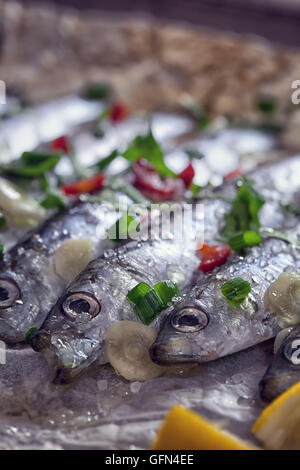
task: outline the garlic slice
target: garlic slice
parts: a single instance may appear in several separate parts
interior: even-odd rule
[[[105,347],[107,359],[115,370],[117,374],[130,381],[145,381],[159,376],[164,372],[165,368],[157,365],[152,362],[150,358],[149,351],[150,347],[156,339],[156,331],[144,324],[132,321],[120,321],[111,325],[107,330],[105,340]]]
[[[7,219],[10,225],[23,227],[36,227],[42,219],[44,219],[46,212],[37,201],[29,196],[19,188],[4,178],[0,177],[0,207]]]
[[[273,282],[265,292],[264,301],[265,308],[276,315],[277,321],[281,328],[285,328],[300,322],[300,275],[297,273],[287,272],[283,272],[276,281]]]
[[[53,266],[55,274],[68,282],[74,279],[87,265],[94,257],[94,253],[91,240],[89,238],[73,239],[70,238],[63,242],[56,250],[53,257]]]

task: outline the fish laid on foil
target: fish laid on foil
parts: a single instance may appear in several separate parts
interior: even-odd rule
[[[182,293],[191,287],[200,261],[196,251],[198,236],[190,237],[195,231],[193,220],[190,225],[185,224],[183,238],[163,240],[152,240],[130,243],[125,246],[107,253],[89,264],[86,270],[78,276],[59,300],[40,331],[32,338],[32,345],[37,350],[44,350],[54,361],[56,381],[68,382],[103,355],[103,344],[106,331],[109,326],[119,320],[139,320],[126,298],[127,292],[140,282],[146,282],[151,285],[164,279],[176,281]],[[274,193],[282,176],[283,168],[281,163],[257,171],[268,172],[268,179],[260,178],[262,186],[266,192],[269,183],[271,199],[266,203],[262,223],[280,228],[286,219],[295,225],[297,218],[289,215],[280,207],[278,193]],[[205,199],[204,204],[204,240],[214,242],[223,223],[224,214],[231,208],[230,203],[217,199]],[[262,271],[255,261],[251,266],[255,272],[255,265],[263,278],[261,289],[267,287],[268,281],[264,276],[271,276],[274,271],[281,270],[294,260],[293,254],[288,254],[285,243],[279,241],[279,250],[285,253],[274,258],[275,266]],[[275,325],[264,325],[264,317],[261,323],[265,329],[263,334],[259,328],[256,334],[257,338],[274,336],[276,329]],[[263,253],[263,248],[259,248],[261,260],[272,256],[272,241],[261,245],[268,251]],[[242,262],[237,257],[235,261],[240,261],[235,267],[242,272],[244,266],[249,276],[250,257]],[[286,161],[286,165],[300,166],[300,157]],[[153,326],[158,329],[164,317],[162,314]],[[253,327],[246,344],[256,342],[250,339],[255,333],[255,327]],[[226,185],[226,191],[234,192],[234,185]],[[214,283],[209,290],[210,297],[214,298]],[[238,323],[238,317],[229,316],[233,324]],[[211,333],[213,340],[212,349],[215,345],[215,329]],[[299,189],[300,180],[297,185],[295,181],[292,186],[294,190]],[[254,172],[251,177],[260,179]],[[272,218],[275,209],[278,217]],[[277,179],[277,168],[281,178]],[[242,327],[240,333],[247,334]],[[244,325],[248,324],[249,320],[244,320]],[[232,346],[232,337],[228,342]],[[240,315],[241,321],[245,316]]]
[[[260,393],[262,398],[266,401],[271,401],[281,394],[296,383],[300,381],[300,326],[298,325],[281,331],[279,335],[285,335],[279,339],[280,344],[277,343],[278,350],[275,354],[269,367],[260,383]]]
[[[37,231],[33,233],[6,253],[0,265],[0,339],[10,343],[23,341],[28,330],[32,328],[39,328],[57,299],[63,291],[68,281],[63,259],[68,256],[68,251],[78,264],[78,269],[83,269],[92,258],[99,255],[107,246],[107,241],[103,236],[108,227],[116,221],[117,213],[113,211],[109,212],[106,204],[97,204],[84,202],[60,214],[49,220]],[[73,240],[73,247],[69,239]]]
[[[275,315],[266,309],[264,303],[264,295],[271,282],[275,280],[283,270],[297,262],[299,255],[294,245],[278,239],[271,238],[264,240],[259,246],[251,248],[245,257],[234,255],[230,261],[215,272],[201,279],[196,287],[178,304],[167,312],[168,316],[151,350],[151,356],[153,361],[160,364],[186,363],[195,362],[199,363],[213,360],[242,350],[273,337],[278,333],[279,327]],[[241,278],[249,282],[251,286],[251,291],[239,307],[233,308],[221,292],[222,285],[234,278]],[[299,230],[298,226],[291,234],[296,237]]]

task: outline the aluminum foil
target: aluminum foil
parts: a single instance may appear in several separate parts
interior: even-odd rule
[[[251,349],[187,371],[179,369],[171,374],[141,383],[137,382],[129,383],[117,375],[109,365],[103,366],[68,386],[54,385],[51,381],[50,372],[43,356],[24,345],[5,348],[5,364],[0,364],[0,449],[145,449],[149,448],[164,417],[172,406],[179,403],[200,413],[243,438],[257,444],[251,434],[251,426],[264,406],[258,396],[258,384],[267,367],[272,355],[272,342],[267,342]],[[116,147],[123,148],[133,137],[149,129],[149,119],[145,116],[137,116],[110,128],[105,137],[99,140],[93,137],[85,125],[97,117],[101,113],[102,105],[89,102],[73,96],[31,110],[25,114],[3,121],[0,130],[0,162],[17,157],[22,151],[32,149],[62,134],[72,134],[77,152],[83,164],[89,165]],[[222,130],[201,136],[193,136],[193,122],[184,115],[163,112],[152,114],[151,125],[154,135],[160,142],[166,153],[167,164],[176,171],[182,169],[188,161],[184,149],[196,149],[204,154],[205,158],[196,162],[196,183],[205,184],[209,181],[216,185],[220,184],[224,175],[240,166],[251,168],[267,157],[277,155],[273,151],[276,145],[272,137],[254,130]],[[114,175],[126,169],[126,163],[120,156],[109,171]]]

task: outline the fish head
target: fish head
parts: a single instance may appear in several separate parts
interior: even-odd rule
[[[223,281],[213,278],[208,282],[196,288],[181,302],[170,309],[166,313],[166,319],[159,332],[156,340],[151,349],[150,353],[153,361],[162,365],[193,362],[198,363],[211,361],[248,347],[255,336],[252,325],[251,318],[256,314],[258,306],[255,298],[249,296],[246,304],[234,309],[220,292]]]
[[[32,280],[24,275],[3,270],[4,274],[0,274],[0,329],[1,339],[9,343],[24,341],[26,334],[30,328],[35,326],[35,321],[38,316],[42,302],[43,296],[41,290],[32,288]]]
[[[82,373],[93,363],[106,363],[103,346],[106,331],[113,321],[118,318],[120,299],[116,296],[112,286],[115,280],[110,276],[102,275],[99,268],[97,275],[91,270],[87,270],[80,274],[71,284],[65,293],[56,303],[45,322],[43,328],[30,337],[30,343],[34,350],[43,352],[50,363],[50,367],[54,369],[54,382],[59,383],[65,383],[69,382]]]
[[[300,381],[300,327],[294,327],[290,334],[285,338],[280,346],[259,385],[261,398],[265,401],[269,402],[273,400],[295,384]]]

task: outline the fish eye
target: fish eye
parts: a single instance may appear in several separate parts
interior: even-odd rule
[[[208,323],[208,316],[201,310],[195,307],[184,307],[171,318],[171,324],[173,328],[179,331],[184,332],[195,332],[200,330],[206,327]]]
[[[88,315],[91,319],[97,316],[101,310],[101,306],[97,299],[91,294],[86,292],[75,292],[67,296],[63,301],[61,305],[61,309],[63,314],[72,321],[74,321],[81,317],[79,316],[84,316]]]
[[[11,307],[14,303],[20,296],[20,291],[18,285],[12,279],[8,278],[0,278],[0,309]]]

